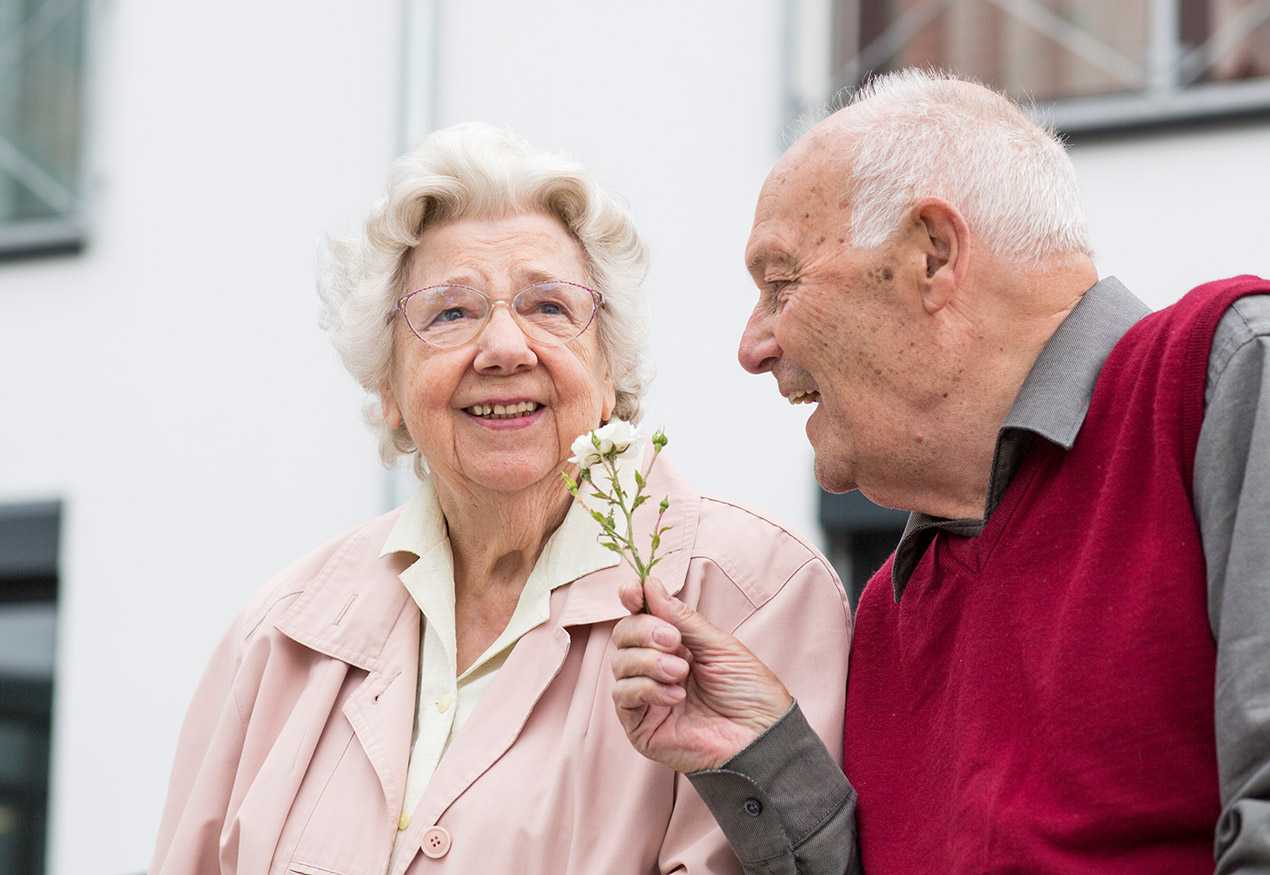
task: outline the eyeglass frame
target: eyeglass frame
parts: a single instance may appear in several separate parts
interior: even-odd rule
[[[399,313],[413,335],[432,348],[448,350],[461,348],[477,341],[492,319],[495,307],[501,304],[506,306],[514,322],[528,340],[547,346],[559,346],[581,337],[595,321],[596,316],[605,303],[603,293],[577,282],[549,279],[530,283],[515,292],[510,300],[502,299],[494,300],[484,291],[458,283],[442,283],[417,289],[399,297],[396,302],[394,310]],[[471,338],[454,346],[441,346],[425,338],[415,329],[406,312],[409,300],[417,294],[443,288],[460,288],[474,293],[490,304],[481,323]],[[545,340],[527,330],[513,304],[520,295],[527,290],[542,285],[564,285],[579,288],[590,294],[593,303],[591,313],[585,325],[572,337],[555,340]]]

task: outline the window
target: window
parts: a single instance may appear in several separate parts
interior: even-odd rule
[[[1063,130],[1085,130],[1164,122],[1201,116],[1270,112],[1270,0],[928,0],[831,0],[832,36],[828,52],[832,74],[827,93],[857,84],[869,75],[904,66],[934,66],[968,74],[1020,97],[1051,103],[1053,121]],[[809,0],[803,0],[801,16],[822,15]]]
[[[876,505],[857,491],[841,494],[833,494],[821,491],[819,506],[819,521],[827,539],[827,554],[844,585],[853,611],[857,606],[865,585],[898,545],[908,518],[907,513]]]
[[[60,503],[47,503],[0,506],[0,875],[39,875],[45,871],[45,838],[47,823],[57,591],[57,559],[61,511]]]
[[[0,255],[77,247],[83,240],[82,172],[85,0],[0,0]]]

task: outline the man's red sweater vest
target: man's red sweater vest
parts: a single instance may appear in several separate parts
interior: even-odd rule
[[[1144,318],[1115,346],[1099,376],[1088,415],[1070,452],[1038,437],[985,528],[973,539],[940,533],[924,555],[897,605],[887,562],[865,589],[857,615],[847,697],[844,768],[858,794],[859,841],[866,873],[1211,873],[1219,799],[1214,734],[1215,646],[1207,619],[1205,565],[1191,501],[1191,473],[1203,409],[1207,358],[1215,325],[1231,301],[1243,294],[1270,290],[1264,280],[1242,277],[1199,287],[1173,306]]]

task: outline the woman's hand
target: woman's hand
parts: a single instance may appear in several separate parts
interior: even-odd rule
[[[634,747],[645,756],[684,773],[716,768],[726,762],[784,715],[792,704],[791,696],[775,674],[734,637],[716,627],[670,594],[652,577],[642,588],[637,580],[626,584],[619,591],[623,605],[635,614],[618,622],[612,637],[618,649],[611,665],[616,679],[613,695],[620,721]],[[640,613],[646,600],[649,613]]]

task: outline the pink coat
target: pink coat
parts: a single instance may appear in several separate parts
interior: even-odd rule
[[[385,875],[401,811],[416,702],[421,614],[397,576],[412,556],[378,554],[398,514],[394,512],[359,526],[285,569],[250,602],[221,642],[195,694],[182,733],[150,875],[295,873],[299,875]],[[687,779],[640,756],[630,746],[613,711],[610,630],[624,612],[616,596],[617,583],[631,574],[623,565],[590,574],[552,592],[550,620],[524,635],[440,763],[409,825],[393,873],[578,873],[740,873],[740,865]],[[655,497],[669,493],[671,504],[658,577],[673,592],[737,635],[784,679],[830,750],[840,749],[851,617],[841,586],[824,558],[795,535],[746,509],[698,494],[662,460],[649,487]]]

